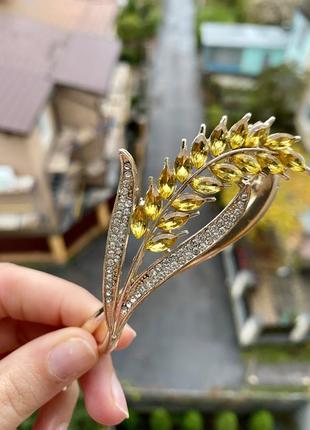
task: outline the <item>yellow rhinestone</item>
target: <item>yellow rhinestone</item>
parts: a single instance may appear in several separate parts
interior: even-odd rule
[[[289,134],[281,133],[275,133],[277,134],[270,135],[265,145],[266,146],[271,149],[277,151],[279,151],[291,148],[291,146],[295,143],[301,139],[297,136],[293,136]]]
[[[165,199],[169,198],[173,192],[175,188],[176,180],[175,175],[173,170],[169,168],[169,165],[168,158],[166,158],[164,164],[164,166],[160,175],[158,182],[158,190],[161,197]]]
[[[221,183],[221,182],[214,178],[210,177],[200,177],[192,179],[191,184],[190,184],[193,189],[198,192],[205,195],[212,195],[218,193],[223,187]]]
[[[279,174],[284,173],[285,168],[284,168],[283,164],[279,161],[279,159],[272,155],[268,153],[258,153],[257,155],[257,159],[262,168],[269,173],[274,174]]]
[[[157,236],[152,238],[146,243],[145,248],[150,251],[155,252],[161,252],[165,251],[173,246],[178,236],[171,234],[167,233],[169,234],[161,234]]]
[[[203,134],[199,134],[195,139],[192,145],[191,152],[191,161],[193,166],[198,169],[199,168],[203,166],[207,159],[208,153],[208,143],[206,138]]]
[[[231,164],[227,163],[216,163],[212,168],[212,170],[214,174],[225,182],[230,183],[238,182],[242,177],[242,171],[237,167]]]
[[[161,206],[162,204],[160,196],[154,184],[153,179],[151,176],[149,179],[149,187],[146,193],[145,200],[144,209],[147,216],[153,220],[155,220],[159,215],[161,210]]]
[[[249,133],[245,142],[245,147],[256,147],[264,145],[266,142],[268,137],[269,127],[262,123],[257,123],[250,129]]]
[[[187,140],[183,139],[180,152],[176,158],[175,163],[175,174],[177,179],[182,183],[187,179],[190,173],[192,166],[191,160],[187,149],[186,141]]]
[[[143,199],[141,199],[139,203],[136,207],[132,215],[130,223],[130,227],[133,234],[137,239],[139,239],[143,236],[146,231],[148,222],[145,212]]]
[[[236,166],[239,167],[242,172],[251,174],[252,175],[258,174],[261,170],[261,167],[256,158],[250,155],[239,153],[241,154],[237,154],[233,157],[233,161]]]
[[[205,202],[205,199],[197,195],[185,193],[176,199],[171,203],[172,207],[179,211],[184,212],[188,212],[196,210],[202,206]]]
[[[232,126],[229,132],[229,142],[232,149],[236,149],[241,147],[245,145],[247,139],[248,133],[248,121],[250,116],[247,113],[242,119]]]
[[[173,212],[168,214],[167,214],[160,219],[158,225],[159,228],[165,231],[170,231],[178,228],[182,226],[189,220],[190,216],[190,214],[179,212]]]
[[[286,150],[281,152],[280,153],[280,159],[285,166],[296,172],[301,172],[305,171],[306,167],[306,163],[304,157],[300,154],[294,151]]]
[[[220,155],[225,151],[226,147],[226,138],[227,136],[226,123],[220,123],[212,132],[209,139],[210,139],[210,151],[213,156],[216,157]]]

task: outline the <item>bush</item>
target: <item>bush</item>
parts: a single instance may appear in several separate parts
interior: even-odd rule
[[[239,427],[237,415],[233,412],[227,411],[225,411],[220,413],[216,415],[214,426],[215,426],[215,430],[238,430]]]
[[[156,34],[157,29],[161,21],[161,12],[159,7],[152,9],[147,15],[145,21],[145,32],[144,30],[145,37],[150,38],[154,37]]]
[[[158,408],[153,411],[150,415],[150,422],[149,420],[150,428],[152,430],[170,430],[173,428],[173,424],[172,419],[170,414],[166,409],[162,408]]]
[[[126,429],[129,430],[138,430],[140,429],[141,421],[140,415],[134,410],[130,408],[129,411],[129,418],[123,422],[122,426]]]
[[[274,419],[272,415],[269,411],[265,411],[264,410],[256,412],[252,415],[249,421],[249,430],[274,430],[275,426]]]
[[[182,421],[180,424],[181,429],[184,430],[203,430],[204,428],[204,421],[203,417],[201,413],[193,410],[194,411],[189,411],[185,413]]]
[[[142,19],[138,14],[130,12],[131,13],[126,13],[122,14],[118,17],[117,24],[117,31],[118,35],[122,40],[124,42],[141,40],[143,38],[144,26]]]

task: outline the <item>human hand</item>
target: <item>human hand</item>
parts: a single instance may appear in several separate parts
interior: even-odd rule
[[[74,284],[48,274],[6,263],[0,263],[0,426],[1,430],[13,430],[36,410],[40,410],[34,430],[67,430],[78,396],[78,379],[83,390],[86,408],[93,419],[101,423],[109,425],[117,424],[128,416],[126,401],[123,391],[114,371],[110,354],[98,357],[97,345],[93,336],[79,327],[101,306],[100,302],[86,290]],[[118,349],[127,347],[135,337],[135,331],[126,325],[118,345]],[[68,385],[67,391],[62,390]]]

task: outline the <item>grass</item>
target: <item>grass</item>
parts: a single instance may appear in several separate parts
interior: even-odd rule
[[[287,345],[285,346],[262,346],[252,347],[247,349],[242,352],[243,358],[248,361],[251,360],[255,360],[261,363],[266,363],[277,364],[295,362],[310,362],[310,345]]]

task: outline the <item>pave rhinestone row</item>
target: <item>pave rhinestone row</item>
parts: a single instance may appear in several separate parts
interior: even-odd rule
[[[212,221],[206,226],[180,245],[167,256],[167,255],[158,260],[145,272],[140,275],[134,282],[134,290],[129,291],[121,308],[121,313],[123,318],[151,293],[154,289],[158,287],[176,272],[183,268],[194,260],[200,255],[205,253],[217,243],[233,228],[236,223],[243,215],[247,207],[250,196],[250,187],[245,187],[225,209]]]
[[[133,165],[126,156],[126,154],[122,154],[121,161],[121,170],[120,181],[112,215],[107,242],[103,271],[104,275],[104,286],[103,291],[107,314],[117,292],[122,264],[125,256],[129,233],[129,221],[132,213],[133,207],[135,184],[135,175],[133,171]]]

